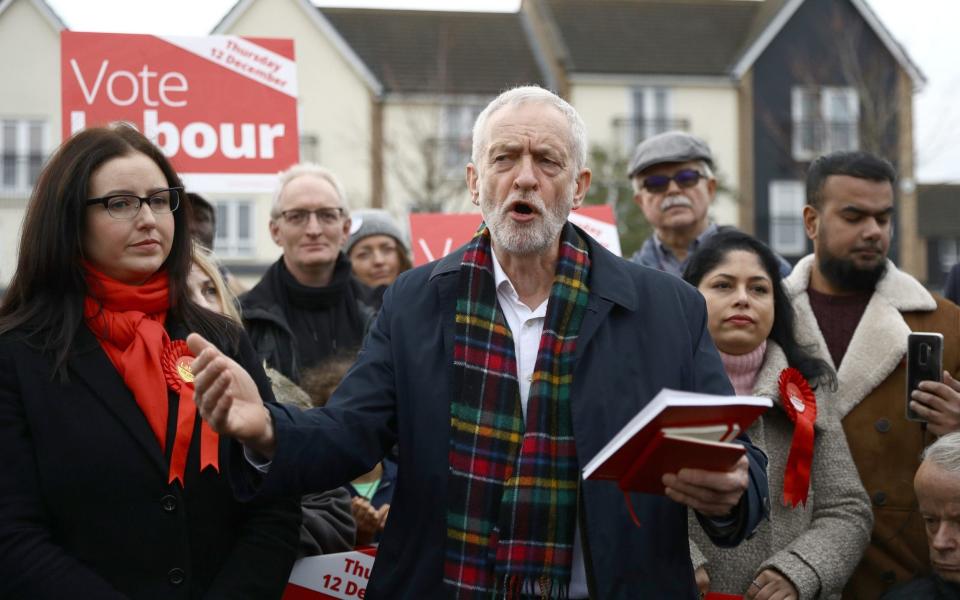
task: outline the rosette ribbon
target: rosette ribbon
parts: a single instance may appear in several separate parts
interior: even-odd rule
[[[814,426],[817,411],[815,395],[806,380],[796,368],[786,368],[779,375],[779,390],[783,408],[789,418],[794,424],[794,432],[784,475],[783,496],[784,504],[793,507],[806,503],[809,489],[814,439]]]
[[[184,340],[173,340],[165,345],[162,357],[162,362],[165,379],[168,387],[179,395],[178,410],[174,444],[170,462],[168,483],[172,483],[177,479],[183,487],[187,457],[193,433],[197,410],[194,401],[194,376],[190,366],[194,358]],[[200,471],[212,467],[219,472],[218,437],[206,421],[201,421],[200,434]]]

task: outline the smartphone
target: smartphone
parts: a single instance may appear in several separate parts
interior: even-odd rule
[[[925,380],[942,381],[943,365],[943,335],[939,333],[913,332],[908,335],[907,364],[906,418],[915,421],[926,421],[910,408],[911,393],[917,388],[920,382]]]

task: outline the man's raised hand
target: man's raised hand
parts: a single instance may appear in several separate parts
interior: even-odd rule
[[[195,400],[201,415],[218,434],[235,438],[244,445],[268,459],[272,458],[275,450],[275,443],[273,425],[269,413],[264,406],[257,387],[250,375],[237,363],[200,335],[192,332],[187,339],[187,345],[196,357],[191,365],[194,376]]]

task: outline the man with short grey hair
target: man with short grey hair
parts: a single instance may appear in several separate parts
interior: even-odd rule
[[[269,225],[270,234],[274,242],[283,249],[283,255],[270,267],[256,286],[241,297],[244,324],[261,360],[297,383],[304,369],[314,366],[338,350],[359,349],[366,326],[374,311],[361,300],[369,293],[351,274],[351,266],[342,249],[349,235],[351,221],[343,187],[332,172],[316,164],[302,162],[280,173]]]
[[[678,276],[682,275],[689,258],[704,241],[717,232],[719,226],[709,221],[709,208],[715,198],[717,190],[713,154],[704,140],[686,132],[670,131],[647,138],[636,147],[628,168],[628,175],[634,188],[634,199],[655,231],[631,258],[633,262]],[[790,273],[791,265],[779,256],[781,274],[785,276]]]
[[[473,161],[465,167],[468,190],[485,218],[470,243],[437,262],[403,273],[388,290],[359,358],[324,408],[302,412],[264,408],[246,374],[198,336],[191,335],[200,412],[220,434],[236,438],[246,449],[232,452],[233,481],[242,495],[290,493],[339,485],[367,471],[399,442],[398,482],[366,597],[423,599],[540,598],[627,600],[638,598],[697,598],[687,539],[687,509],[691,507],[714,544],[735,546],[761,522],[768,500],[764,455],[741,436],[746,452],[730,470],[683,469],[663,476],[665,495],[627,494],[611,481],[581,480],[581,468],[664,387],[728,395],[733,392],[707,330],[705,301],[694,289],[675,278],[617,258],[566,219],[587,195],[592,173],[585,165],[583,125],[575,110],[558,96],[536,87],[506,91],[478,116]]]
[[[715,233],[717,226],[709,221],[708,210],[715,197],[717,185],[713,172],[713,156],[707,144],[698,137],[681,131],[671,131],[647,138],[637,146],[628,167],[628,175],[633,185],[635,201],[654,230],[653,234],[632,257],[633,262],[681,277],[688,258],[704,239]]]
[[[942,436],[927,448],[922,455],[922,462],[915,475],[914,486],[920,513],[924,521],[928,543],[932,574],[912,581],[895,588],[883,596],[883,600],[960,600],[960,433],[954,432]]]

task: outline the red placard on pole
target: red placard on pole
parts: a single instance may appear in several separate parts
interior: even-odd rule
[[[277,173],[300,160],[296,102],[297,84],[293,40],[246,38],[235,36],[180,37],[62,31],[61,38],[62,123],[64,139],[82,129],[117,121],[129,121],[158,145],[170,159],[188,187],[196,191],[237,192],[272,191]]]
[[[458,213],[452,214],[430,213],[414,213],[409,216],[412,247],[415,267],[443,257],[470,240],[482,220],[480,213]],[[610,205],[588,205],[570,213],[568,220],[585,231],[606,248],[618,256],[622,253],[614,215]]]

